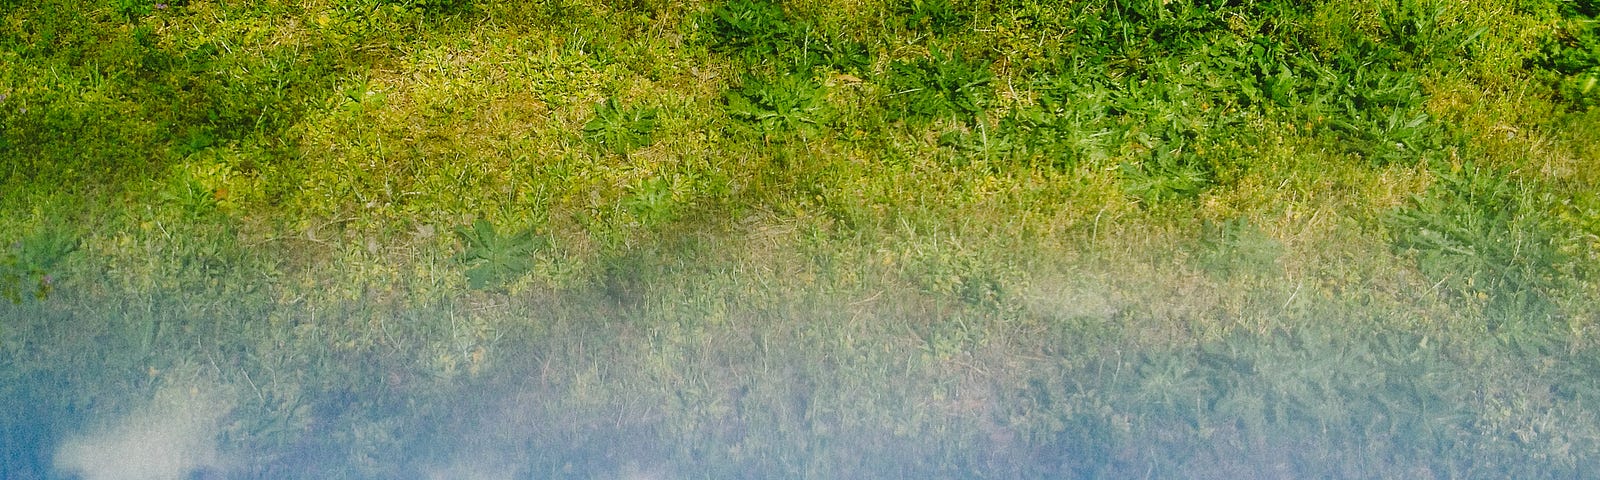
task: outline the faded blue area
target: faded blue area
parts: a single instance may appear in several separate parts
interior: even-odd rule
[[[214,368],[239,396],[216,441],[239,462],[235,469],[190,472],[197,479],[351,478],[420,478],[480,475],[486,478],[728,478],[1046,478],[1454,477],[1581,478],[1592,473],[1586,459],[1600,447],[1577,432],[1594,431],[1597,361],[1567,353],[1506,355],[1503,359],[1459,359],[1460,348],[1401,331],[1347,336],[1318,326],[1260,336],[1241,334],[1189,348],[1139,350],[1104,328],[1062,320],[1042,358],[1021,364],[1020,385],[995,385],[980,414],[955,413],[940,431],[896,432],[891,426],[861,422],[876,412],[841,409],[841,399],[863,398],[859,408],[897,408],[927,399],[893,397],[917,386],[885,383],[882,391],[845,391],[848,364],[816,365],[793,353],[769,358],[725,358],[719,371],[702,364],[684,365],[684,378],[724,375],[730,390],[707,392],[691,381],[681,391],[581,401],[580,384],[544,375],[561,354],[551,346],[607,341],[624,324],[587,326],[560,336],[509,338],[495,369],[469,379],[423,385],[397,359],[333,353],[313,363],[327,370],[303,372],[298,398],[274,401],[257,359],[280,352],[233,350],[234,358]],[[144,342],[95,337],[100,347],[64,355],[71,363],[28,363],[40,355],[64,354],[42,334],[58,327],[93,332],[97,323],[139,322],[133,317],[87,319],[38,305],[8,306],[0,422],[0,479],[65,479],[50,466],[62,438],[81,434],[90,422],[135,410],[162,382],[148,370],[169,361],[161,351],[141,351]],[[181,329],[189,320],[169,319],[166,328]],[[139,357],[141,368],[120,362]]]

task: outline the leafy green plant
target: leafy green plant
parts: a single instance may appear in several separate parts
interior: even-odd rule
[[[1580,110],[1600,106],[1600,12],[1593,2],[1561,2],[1559,27],[1549,37],[1544,39],[1540,53],[1529,59],[1529,66],[1548,71],[1549,80],[1555,85],[1558,94],[1571,108]]]
[[[1437,173],[1437,183],[1426,193],[1414,198],[1411,205],[1397,213],[1393,220],[1396,247],[1415,258],[1420,269],[1456,300],[1488,308],[1495,321],[1525,322],[1537,319],[1549,306],[1548,293],[1566,282],[1557,269],[1565,261],[1536,197],[1537,187],[1512,180],[1506,172],[1466,163]]]
[[[14,304],[22,302],[25,295],[44,301],[55,287],[55,279],[52,274],[59,263],[78,248],[78,240],[62,231],[47,229],[25,237],[12,244],[0,257],[0,295]]]
[[[1120,168],[1124,191],[1140,199],[1147,207],[1170,201],[1194,198],[1212,184],[1212,173],[1210,168],[1194,155],[1183,152],[1181,147],[1157,146],[1154,152],[1142,161],[1123,163]]]
[[[872,54],[866,44],[848,39],[838,34],[830,34],[819,31],[807,25],[802,29],[800,38],[787,43],[790,50],[785,55],[791,59],[795,71],[806,72],[818,67],[826,67],[841,71],[861,72],[872,63]]]
[[[1042,158],[1055,167],[1062,168],[1071,166],[1086,158],[1105,158],[1108,154],[1106,147],[1106,138],[1112,131],[1105,119],[1105,111],[1080,110],[1064,111],[1052,111],[1040,106],[1024,106],[1011,111],[1001,120],[998,130],[1004,138],[1008,139],[1014,148]]]
[[[1239,274],[1267,276],[1276,270],[1276,262],[1283,252],[1281,244],[1245,218],[1235,218],[1222,222],[1206,222],[1200,242],[1199,263],[1207,272],[1224,277]]]
[[[911,249],[904,274],[926,293],[940,297],[960,301],[968,305],[989,308],[1004,308],[1009,297],[1014,295],[1020,276],[1013,265],[1007,260],[989,257],[969,247],[955,242],[923,241]]]
[[[426,14],[449,13],[460,12],[469,9],[473,7],[473,2],[469,0],[383,0],[384,3],[418,11]]]
[[[630,187],[630,194],[624,202],[628,209],[646,226],[653,226],[672,220],[676,215],[672,183],[669,179],[662,177],[656,177]]]
[[[117,14],[127,21],[135,21],[150,14],[153,6],[156,2],[148,0],[114,0],[113,8]]]
[[[1336,98],[1337,109],[1329,123],[1343,138],[1348,149],[1380,164],[1434,158],[1452,143],[1446,131],[1428,115],[1423,105],[1424,98],[1420,84],[1415,74],[1382,69],[1358,69],[1345,77],[1347,82]]]
[[[702,22],[702,27],[709,37],[713,51],[735,55],[749,65],[770,64],[782,73],[795,72],[808,72],[820,65],[846,71],[858,71],[870,64],[871,56],[865,44],[847,39],[836,33],[823,32],[808,22],[791,20],[779,4],[766,0],[733,0],[721,4],[708,13]]]
[[[1408,63],[1416,65],[1427,65],[1454,57],[1465,51],[1488,30],[1484,27],[1468,30],[1458,20],[1447,18],[1449,3],[1426,0],[1396,0],[1381,11],[1383,38],[1393,46],[1396,52],[1411,58]]]
[[[1583,109],[1593,108],[1600,105],[1600,68],[1595,68],[1588,71],[1567,76],[1560,81],[1558,88],[1559,95],[1576,108]]]
[[[1225,14],[1230,13],[1252,17],[1258,16],[1251,8],[1268,2],[1246,2],[1246,6],[1231,6],[1238,3],[1224,0],[1170,0],[1166,1],[1137,1],[1084,4],[1081,18],[1076,25],[1087,45],[1096,50],[1132,55],[1124,58],[1135,59],[1141,51],[1149,49],[1164,51],[1184,49],[1208,43],[1212,33],[1226,29]]]
[[[1420,74],[1407,69],[1392,46],[1360,39],[1336,53],[1334,59],[1320,60],[1305,47],[1276,39],[1259,37],[1247,40],[1240,38],[1200,47],[1183,64],[1202,80],[1195,85],[1219,105],[1237,105],[1254,113],[1282,118],[1312,129],[1327,131],[1339,147],[1377,164],[1433,160],[1457,144],[1452,132],[1427,113]]]
[[[529,271],[533,266],[534,255],[548,246],[548,240],[541,236],[536,236],[531,228],[509,235],[501,234],[489,221],[478,219],[470,226],[458,227],[454,232],[466,248],[455,259],[468,268],[466,274],[471,288],[479,289],[504,284]]]
[[[607,101],[595,106],[594,117],[583,126],[584,137],[593,144],[605,150],[619,154],[625,154],[653,143],[652,134],[657,126],[657,110],[653,108],[639,108],[625,109],[618,107],[614,98],[608,98]]]
[[[177,164],[169,168],[169,174],[164,184],[159,187],[158,198],[172,205],[190,218],[199,218],[223,209],[225,199],[230,194],[227,190],[228,180],[232,173],[228,167],[219,163],[202,161],[194,164]]]
[[[934,49],[928,57],[909,62],[897,61],[889,66],[886,83],[890,92],[885,100],[890,114],[899,118],[925,120],[942,117],[954,117],[972,122],[991,102],[990,84],[994,78],[988,62],[966,59]]]
[[[904,16],[906,26],[916,30],[926,30],[941,35],[947,34],[971,21],[971,15],[958,9],[950,0],[904,0],[897,10]]]
[[[780,5],[769,0],[732,0],[719,5],[709,13],[702,26],[712,38],[712,51],[739,54],[752,63],[758,62],[761,58],[774,56],[785,49],[794,29]]]
[[[1102,46],[1081,56],[1103,59],[1104,76],[1129,80],[1112,84],[1116,97],[1126,99],[1119,111],[1143,115],[1146,127],[1158,118],[1203,118],[1214,129],[1220,121],[1231,121],[1220,112],[1234,111],[1280,118],[1324,132],[1341,148],[1378,164],[1436,159],[1457,143],[1452,132],[1427,113],[1418,67],[1433,60],[1413,59],[1412,53],[1431,58],[1454,58],[1483,32],[1441,24],[1442,10],[1407,0],[1381,10],[1386,27],[1407,39],[1374,40],[1364,35],[1340,34],[1323,45],[1305,39],[1280,35],[1252,35],[1245,23],[1264,22],[1257,29],[1276,23],[1293,22],[1300,13],[1271,2],[1242,6],[1217,5],[1225,15],[1203,12],[1211,2],[1163,2],[1164,6],[1139,1],[1116,9],[1102,22],[1119,23],[1129,31],[1084,32]],[[1173,133],[1191,138],[1205,131],[1175,131],[1152,132],[1170,142]],[[1402,42],[1427,42],[1429,52],[1412,52]],[[1227,19],[1241,19],[1239,25],[1229,26]]]
[[[10,93],[0,91],[0,151],[13,151],[13,146],[10,139],[10,135],[7,134],[8,124],[7,120],[10,115],[11,106],[6,103]],[[11,172],[0,173],[0,181],[5,181]]]
[[[940,146],[952,148],[959,154],[961,159],[981,159],[990,160],[998,158],[1003,158],[1023,147],[1016,143],[1012,137],[997,132],[991,133],[988,125],[979,122],[974,133],[960,130],[952,130],[940,135],[938,142]]]
[[[769,80],[747,75],[741,87],[728,93],[726,97],[727,112],[733,117],[744,122],[766,140],[781,140],[797,135],[803,138],[814,133],[832,117],[824,97],[824,87],[803,75],[797,74],[786,74]]]
[[[1034,79],[1031,86],[1036,96],[1033,105],[1023,104],[1009,110],[1006,116],[1001,118],[997,130],[1020,148],[1044,158],[1057,167],[1071,166],[1084,159],[1103,159],[1109,157],[1113,138],[1126,131],[1112,114],[1116,89],[1103,80],[1106,72],[1098,66],[1087,65],[1085,58],[1065,59],[1051,71],[1042,73]]]

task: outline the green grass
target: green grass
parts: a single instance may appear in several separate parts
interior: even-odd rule
[[[0,478],[73,478],[51,465],[59,444],[190,388],[224,401],[214,440],[236,460],[224,478],[408,478],[467,464],[493,478],[663,478],[1584,477],[1600,454],[1600,342],[1600,87],[1599,12],[1589,0],[1156,1],[910,0],[551,1],[519,3],[363,0],[246,3],[0,1],[0,406]]]

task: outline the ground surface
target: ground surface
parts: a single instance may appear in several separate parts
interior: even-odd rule
[[[0,477],[11,479],[326,478],[1569,478],[1593,476],[1600,449],[1598,321],[1600,310],[1600,29],[1593,0],[1171,1],[900,0],[467,2],[458,0],[171,1],[0,1],[0,292]]]

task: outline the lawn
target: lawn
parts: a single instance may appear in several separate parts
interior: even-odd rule
[[[0,478],[111,480],[223,479],[1130,478],[1590,478],[1600,464],[1600,4],[1593,0],[553,0],[517,3],[452,0],[0,1]]]

